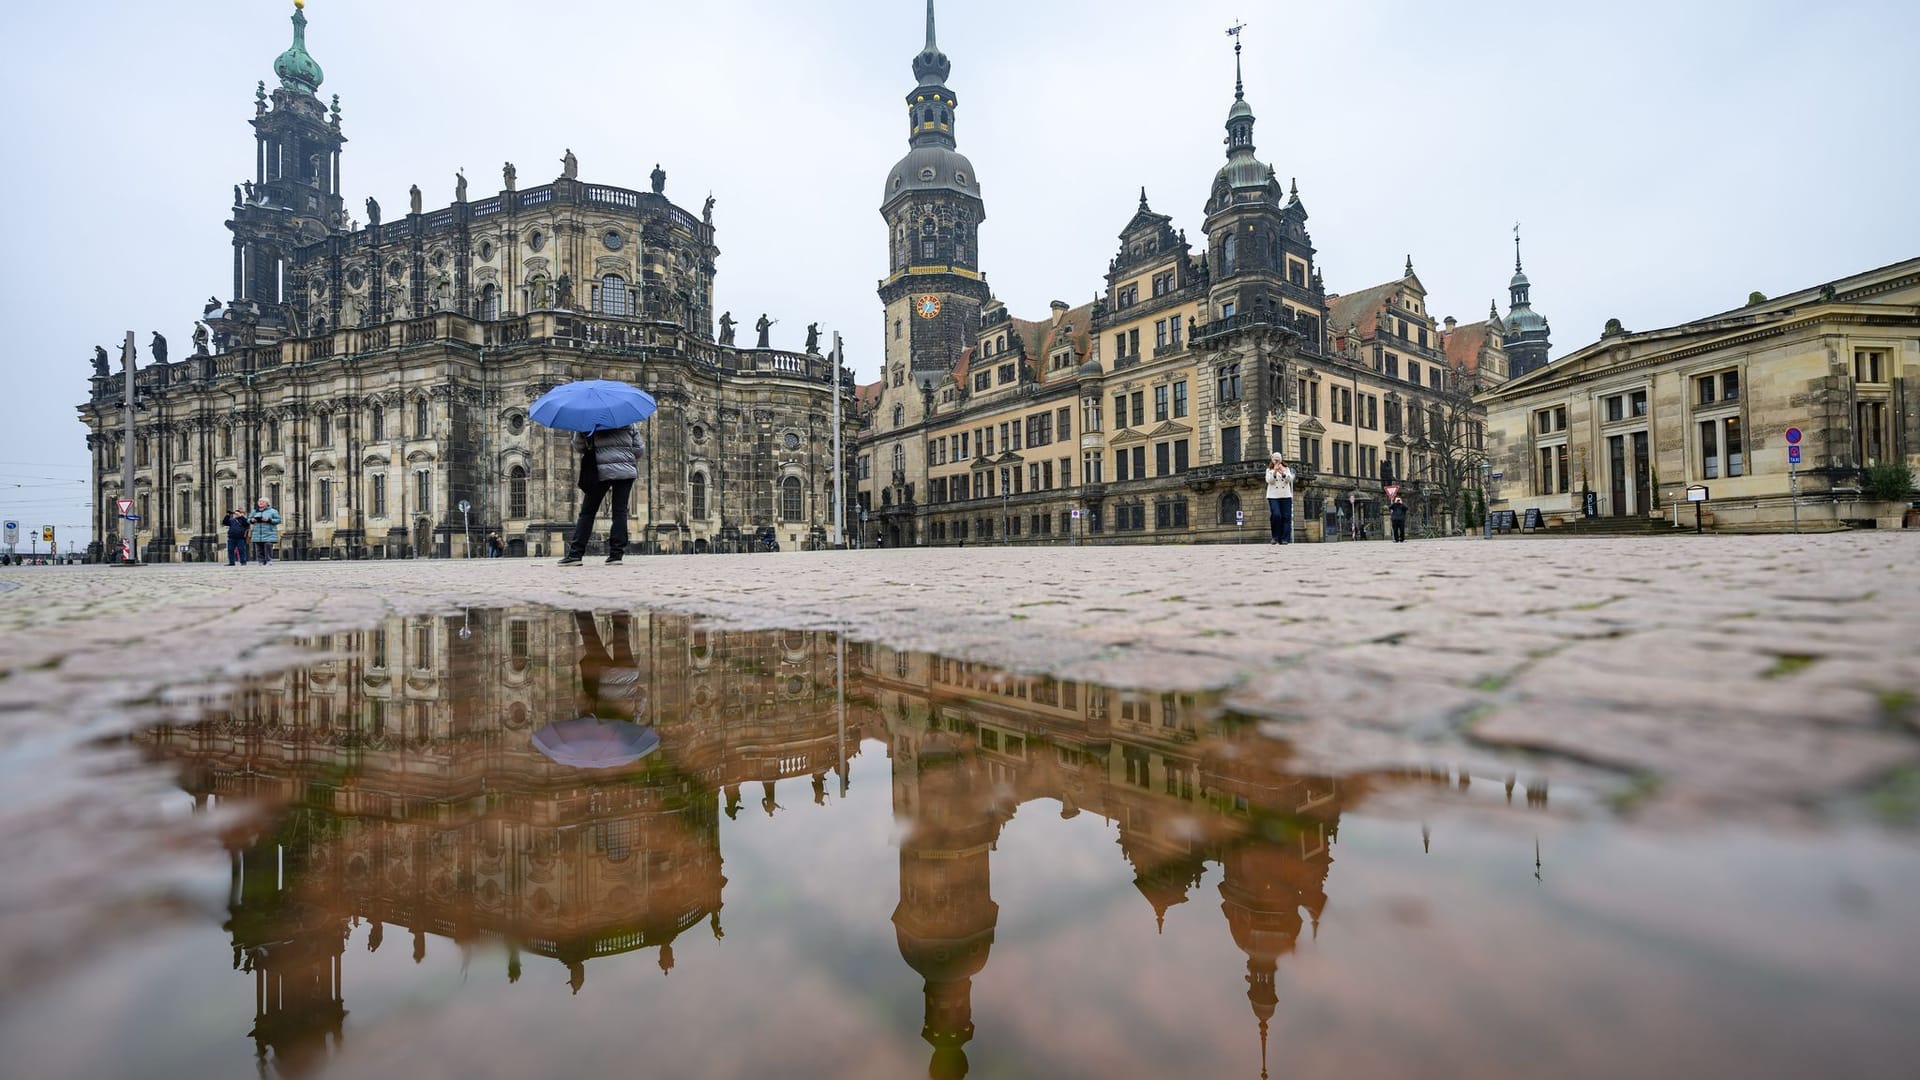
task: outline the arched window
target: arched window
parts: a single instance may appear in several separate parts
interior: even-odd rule
[[[499,291],[496,285],[489,283],[482,286],[479,307],[477,318],[484,321],[492,321],[500,318],[499,303]]]
[[[628,293],[625,280],[618,274],[607,274],[602,279],[600,287],[600,314],[623,316],[629,314]]]
[[[1241,501],[1237,493],[1230,491],[1222,495],[1219,501],[1218,525],[1238,525],[1238,516],[1242,509]]]
[[[896,404],[893,411],[893,426],[898,427],[903,425],[905,419],[904,404]]]
[[[1222,276],[1234,274],[1236,270],[1236,236],[1230,232],[1224,239],[1222,246]]]
[[[801,521],[802,515],[802,483],[798,477],[789,476],[781,482],[781,515],[783,520],[791,522]]]
[[[524,518],[528,516],[527,484],[527,471],[525,467],[517,464],[509,470],[508,514],[509,518]]]
[[[691,479],[691,491],[692,517],[697,520],[705,520],[708,516],[708,495],[707,478],[704,472],[694,472]]]
[[[930,260],[934,258],[935,223],[932,218],[928,218],[923,221],[921,229],[921,256],[923,260]]]
[[[370,411],[370,439],[377,441],[386,439],[385,429],[384,406],[374,405]]]
[[[428,434],[428,414],[426,398],[417,398],[414,407],[414,430],[413,434],[415,438],[426,438]]]
[[[894,472],[903,479],[906,467],[906,457],[904,447],[896,443],[892,451],[892,467]]]

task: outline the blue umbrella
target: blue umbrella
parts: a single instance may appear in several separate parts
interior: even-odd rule
[[[589,715],[548,725],[532,734],[532,745],[544,755],[559,764],[580,768],[608,768],[628,764],[653,752],[660,744],[660,738],[652,728],[621,720],[601,720]]]
[[[589,432],[622,428],[646,419],[656,411],[656,402],[648,393],[622,382],[607,380],[587,380],[562,384],[542,395],[528,412],[534,422],[556,429],[579,432]]]

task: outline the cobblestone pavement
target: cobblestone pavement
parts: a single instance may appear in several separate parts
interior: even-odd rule
[[[1570,780],[1642,808],[1820,808],[1842,804],[1920,766],[1920,532],[1822,535],[1523,540],[1216,547],[983,548],[632,558],[623,565],[560,569],[545,559],[0,570],[0,750],[86,739],[191,698],[206,679],[285,666],[297,656],[286,636],[364,627],[383,614],[525,604],[664,608],[754,627],[843,628],[856,638],[1129,687],[1224,689],[1230,706],[1266,720],[1309,761],[1333,769],[1441,762]]]

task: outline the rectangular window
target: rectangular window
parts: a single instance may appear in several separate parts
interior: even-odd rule
[[[1189,440],[1182,439],[1174,442],[1174,472],[1177,474],[1186,472],[1190,468],[1189,451]]]
[[[1417,386],[1421,383],[1421,371],[1420,364],[1416,361],[1409,358],[1407,365],[1407,380],[1411,383]]]
[[[416,484],[415,501],[415,511],[424,514],[432,514],[432,500],[431,473],[426,470],[415,471]]]
[[[1169,319],[1170,329],[1170,340],[1172,345],[1177,347],[1181,344],[1182,338],[1182,329],[1179,317],[1176,315]]]
[[[1184,379],[1173,384],[1173,417],[1177,419],[1188,415],[1188,394],[1187,383]]]
[[[320,413],[316,420],[317,445],[324,447],[331,447],[333,439],[333,427],[330,414]]]
[[[1155,445],[1155,475],[1160,476],[1168,475],[1171,471],[1171,442],[1160,442]]]
[[[322,478],[317,481],[317,488],[316,497],[318,516],[323,522],[333,516],[332,498],[332,481],[328,478]]]
[[[182,489],[178,494],[178,516],[175,527],[187,527],[191,521],[192,513],[191,491]]]
[[[1018,450],[1023,448],[1022,439],[1022,426],[1019,421],[1014,421],[1007,425],[1003,425],[1006,429],[1006,448],[1010,451]]]
[[[979,392],[987,391],[991,388],[992,372],[988,370],[981,370],[974,376],[974,391]]]
[[[221,487],[221,509],[223,513],[227,510],[238,509],[235,499],[235,488],[229,485]]]
[[[1703,479],[1718,479],[1721,464],[1718,435],[1720,422],[1715,420],[1700,421],[1700,447]]]
[[[1103,466],[1104,456],[1096,452],[1083,455],[1083,482],[1090,484],[1103,484]]]
[[[268,496],[270,505],[276,508],[281,505],[281,485],[277,482],[268,484]]]
[[[1169,387],[1164,385],[1153,387],[1154,401],[1154,420],[1164,422],[1169,418],[1170,396]]]
[[[1888,440],[1889,430],[1887,422],[1888,403],[1883,400],[1860,401],[1856,405],[1855,428],[1855,458],[1857,463],[1863,466],[1875,464],[1892,459],[1891,448]]]
[[[1385,373],[1388,377],[1398,379],[1399,375],[1400,362],[1399,358],[1396,354],[1388,353],[1385,356]]]
[[[999,365],[997,373],[998,382],[1003,385],[1015,381],[1017,376],[1016,364],[1007,363]]]
[[[1146,464],[1146,447],[1142,445],[1132,448],[1133,471],[1136,479],[1143,479],[1147,477]]]
[[[1169,344],[1167,325],[1168,320],[1163,319],[1154,321],[1156,350],[1163,349]]]
[[[1605,399],[1605,418],[1607,422],[1617,422],[1625,419],[1626,413],[1625,395],[1614,395]]]
[[[1114,430],[1120,430],[1128,427],[1127,420],[1126,393],[1115,393],[1114,398]]]
[[[1041,464],[1037,462],[1028,464],[1028,490],[1036,491],[1043,490],[1042,483]]]
[[[1857,349],[1854,353],[1854,376],[1856,383],[1881,384],[1887,381],[1888,373],[1887,354],[1885,350],[1873,349]]]
[[[1442,370],[1438,367],[1430,367],[1428,371],[1429,385],[1430,389],[1439,390],[1442,386]]]
[[[1235,463],[1242,460],[1241,447],[1241,429],[1237,426],[1222,428],[1222,439],[1221,462],[1226,463]]]
[[[1636,418],[1646,416],[1648,408],[1648,395],[1645,389],[1633,391],[1629,395],[1629,403],[1631,415]]]
[[[1145,424],[1144,391],[1134,391],[1130,396],[1132,425],[1141,426]]]
[[[1056,411],[1055,423],[1057,428],[1056,437],[1063,442],[1071,438],[1071,426],[1070,422],[1071,412],[1071,406],[1061,406]]]
[[[1130,462],[1128,451],[1123,448],[1116,451],[1116,462],[1115,477],[1117,482],[1123,482],[1132,478],[1129,466]]]

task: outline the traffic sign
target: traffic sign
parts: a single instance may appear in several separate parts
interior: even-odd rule
[[[52,543],[55,539],[55,526],[48,525],[43,527],[42,538],[45,542]]]
[[[1498,480],[1503,479],[1505,473],[1501,471],[1495,471],[1490,474],[1492,480]]]
[[[19,525],[17,521],[8,520],[4,524],[4,542],[9,545],[17,544],[19,531]]]
[[[1798,464],[1801,460],[1801,448],[1796,444],[1788,445],[1788,460],[1790,464]]]
[[[1390,500],[1398,497],[1400,489],[1399,484],[1387,484],[1384,488],[1386,497]]]
[[[463,515],[468,513],[471,508],[471,504],[467,499],[462,499],[457,503],[457,508]]]
[[[140,515],[134,514],[124,514],[120,516],[122,520],[137,522],[141,520]]]
[[[1236,525],[1245,525],[1245,518],[1244,511],[1236,510]]]
[[[130,498],[120,498],[116,500],[118,512],[123,515],[129,514],[133,506],[133,500]]]
[[[1080,508],[1076,508],[1071,511],[1071,518],[1077,520],[1082,517],[1082,512]]]
[[[1800,429],[1796,427],[1789,427],[1785,433],[1785,440],[1790,445],[1794,445],[1800,443],[1802,438],[1802,433]]]

